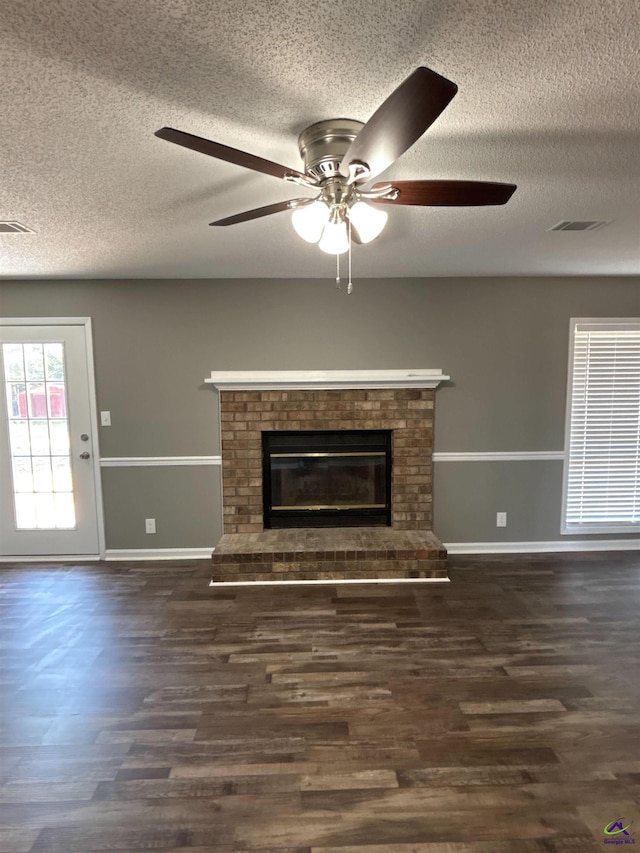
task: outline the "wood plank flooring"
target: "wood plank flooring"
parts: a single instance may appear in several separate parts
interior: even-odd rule
[[[640,844],[640,554],[622,553],[558,559],[452,560],[450,585],[404,584],[210,588],[208,563],[15,567],[0,568],[1,693],[0,762],[0,853],[85,853],[157,850],[166,853],[276,853],[587,853],[604,849],[604,826],[616,820],[633,821],[627,838]]]

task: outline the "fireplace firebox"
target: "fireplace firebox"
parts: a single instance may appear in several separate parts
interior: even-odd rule
[[[341,430],[337,431],[294,431],[263,432],[263,491],[264,528],[362,526],[391,526],[391,430]]]

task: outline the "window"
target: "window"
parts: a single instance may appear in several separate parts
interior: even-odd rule
[[[571,338],[567,400],[562,533],[596,532],[640,532],[640,319],[619,319],[585,320],[571,320]]]

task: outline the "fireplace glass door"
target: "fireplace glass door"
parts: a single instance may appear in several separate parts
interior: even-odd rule
[[[263,455],[264,515],[265,527],[306,527],[390,525],[391,463],[391,431],[296,432],[263,433]]]

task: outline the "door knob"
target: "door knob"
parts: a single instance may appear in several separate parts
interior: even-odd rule
[[[80,458],[84,460],[91,458],[89,452],[85,451],[86,452],[81,453],[79,457]]]

